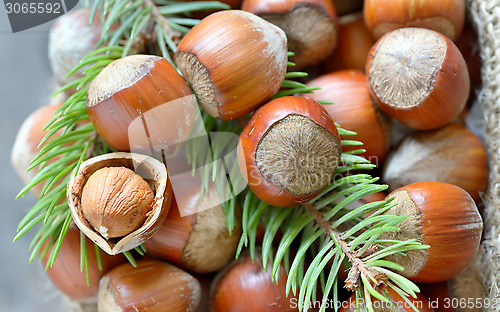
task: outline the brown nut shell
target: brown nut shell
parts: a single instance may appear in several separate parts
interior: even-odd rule
[[[427,181],[445,182],[459,186],[469,193],[475,201],[479,201],[488,184],[488,164],[487,153],[481,142],[472,132],[462,125],[451,124],[435,130],[414,133],[404,138],[402,142],[391,151],[384,165],[382,176],[383,182],[388,184],[391,191],[414,182]]]
[[[37,167],[29,171],[25,171],[30,167],[30,162],[36,155],[40,149],[38,146],[47,133],[47,131],[43,131],[43,129],[49,121],[53,118],[55,113],[61,104],[55,105],[46,105],[39,108],[30,114],[25,120],[21,126],[16,136],[14,144],[12,148],[10,161],[16,172],[24,184],[28,184],[35,176],[37,172]],[[34,195],[39,196],[43,188],[43,182],[34,186],[31,191]],[[63,131],[59,131],[50,139],[52,139],[61,134]]]
[[[214,117],[226,120],[240,117],[252,111],[269,100],[280,88],[285,76],[287,67],[287,42],[285,33],[278,27],[251,13],[235,10],[216,12],[209,16],[192,28],[179,44],[175,56],[176,64],[193,89],[199,103],[207,113]]]
[[[154,153],[162,149],[166,150],[173,145],[183,142],[188,138],[194,125],[195,113],[197,109],[195,98],[186,82],[173,66],[165,59],[157,56],[147,55],[131,55],[114,61],[104,68],[92,82],[87,93],[86,108],[90,119],[101,138],[114,149],[121,151],[129,151],[141,153],[151,153],[152,148]]]
[[[363,9],[365,22],[376,40],[386,33],[398,28],[407,27],[417,27],[428,28],[441,33],[454,41],[460,34],[463,28],[465,20],[465,0],[433,0],[419,1],[397,0],[365,0]]]
[[[271,280],[272,271],[268,266],[267,273],[262,266],[262,258],[259,250],[253,262],[249,252],[244,253],[236,260],[231,263],[222,271],[220,271],[213,281],[211,288],[211,303],[210,308],[212,312],[244,312],[248,311],[257,312],[282,312],[297,311],[297,307],[292,307],[293,300],[299,299],[291,293],[286,298],[286,285],[287,275],[283,265],[280,266],[279,275],[279,283]]]
[[[339,18],[338,44],[333,53],[325,59],[324,66],[325,64],[324,72],[331,72],[344,69],[357,69],[361,71],[365,71],[366,60],[371,49],[375,41],[369,32],[364,22],[361,14],[353,13]]]
[[[87,8],[81,8],[72,10],[56,19],[49,32],[48,51],[48,57],[53,74],[60,84],[65,84],[84,77],[84,72],[90,65],[81,68],[69,77],[67,77],[68,73],[74,68],[79,65],[81,60],[87,55],[95,50],[100,39],[103,29],[99,12],[96,12],[92,21],[91,25],[89,25],[89,20],[93,10]]]
[[[241,216],[240,207],[236,206],[236,224],[230,235],[227,227],[225,215],[220,202],[220,197],[213,184],[209,188],[200,199],[200,183],[192,183],[190,179],[182,180],[177,179],[175,197],[166,220],[156,234],[145,243],[148,254],[177,265],[189,271],[200,273],[210,273],[220,270],[231,261],[234,257],[241,233]]]
[[[382,110],[410,128],[421,130],[427,130],[436,128],[446,125],[462,111],[466,104],[469,95],[470,81],[466,63],[461,53],[452,41],[440,33],[425,28],[401,28],[386,34],[372,47],[366,65],[366,74],[371,95]]]
[[[409,217],[398,224],[400,231],[394,232],[388,232],[382,235],[380,239],[390,239],[403,240],[414,239],[431,247],[427,249],[410,251],[406,252],[406,256],[392,255],[387,259],[403,266],[404,270],[401,274],[415,281],[428,282],[438,282],[450,279],[456,276],[466,268],[472,261],[479,247],[483,226],[482,218],[471,196],[461,188],[451,184],[439,182],[417,182],[398,189],[388,195],[386,199],[395,198],[391,203],[398,204],[386,212],[388,214]]]
[[[198,281],[194,277],[178,268],[169,264],[163,262],[152,260],[139,260],[135,269],[131,264],[127,263],[117,267],[112,270],[101,279],[98,296],[98,311],[103,312],[127,312],[132,311],[167,312],[194,312],[199,304],[201,295],[201,287]]]
[[[390,302],[383,302],[378,299],[372,298],[372,307],[375,312],[413,312],[415,311],[406,300],[412,303],[417,308],[419,312],[434,312],[428,300],[423,295],[418,293],[416,299],[411,296],[403,298],[391,288],[387,288],[382,293],[386,292],[386,295]],[[347,301],[342,303],[342,309],[338,310],[341,312],[365,312],[368,310],[363,308],[363,304],[367,303],[364,299],[360,298],[356,299],[356,294],[353,294]]]
[[[329,114],[334,122],[338,123],[343,128],[356,132],[356,135],[344,137],[348,140],[358,140],[364,144],[361,146],[343,146],[343,151],[349,151],[359,149],[364,149],[367,151],[359,155],[364,157],[374,164],[382,164],[385,158],[390,142],[390,118],[384,113],[372,102],[366,82],[366,77],[362,72],[355,70],[343,70],[318,77],[308,82],[308,86],[321,88],[320,90],[316,90],[311,94],[304,95],[317,101],[327,101],[335,104],[322,105]]]
[[[283,207],[297,205],[311,199],[325,188],[332,180],[340,159],[341,151],[339,134],[333,121],[326,110],[314,100],[303,97],[288,96],[275,99],[264,105],[255,112],[241,134],[238,149],[238,160],[241,172],[248,182],[249,187],[262,200],[272,205]]]
[[[102,270],[99,269],[96,256],[96,250],[92,242],[86,238],[86,248],[88,255],[88,263],[89,281],[87,285],[86,273],[80,270],[80,248],[81,232],[74,224],[67,232],[60,249],[56,260],[53,266],[46,271],[47,275],[55,286],[63,293],[70,298],[83,303],[96,303],[99,284],[101,277],[113,268],[127,261],[122,255],[111,256],[101,252],[100,257],[102,265]],[[50,250],[42,262],[46,264]]]
[[[111,255],[132,249],[140,245],[153,236],[158,230],[162,224],[168,213],[173,195],[171,183],[165,166],[154,158],[143,155],[119,152],[106,154],[92,158],[82,163],[76,175],[72,174],[67,187],[67,198],[74,222],[82,232],[99,246],[104,251]],[[89,178],[96,171],[105,167],[125,167],[133,170],[147,181],[154,192],[154,201],[151,210],[143,224],[137,229],[125,236],[117,238],[106,239],[100,233],[96,231],[85,217],[82,210],[81,202],[83,189]]]
[[[337,45],[337,40],[338,32],[336,11],[331,0],[244,0],[242,4],[242,10],[258,15],[282,29],[286,33],[288,41],[288,49],[295,54],[289,59],[299,68],[317,64],[330,55]]]

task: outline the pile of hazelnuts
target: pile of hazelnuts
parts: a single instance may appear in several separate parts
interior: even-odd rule
[[[480,84],[473,28],[465,23],[465,0],[435,0],[431,1],[377,0],[353,1],[338,12],[332,0],[245,0],[228,2],[234,9],[211,13],[182,38],[173,57],[177,69],[164,58],[153,55],[131,55],[112,62],[91,82],[86,99],[87,114],[98,134],[116,153],[84,162],[68,185],[68,201],[75,223],[68,232],[54,266],[46,272],[54,283],[67,297],[103,311],[298,311],[296,295],[285,296],[286,272],[283,267],[278,284],[271,281],[271,273],[245,253],[234,261],[242,226],[238,206],[236,227],[229,232],[217,193],[213,185],[201,196],[199,185],[186,177],[184,184],[172,187],[167,170],[162,163],[161,153],[188,140],[197,120],[198,104],[205,113],[222,121],[235,120],[244,125],[239,139],[238,165],[249,187],[259,199],[277,207],[299,206],[317,196],[335,179],[342,153],[357,153],[378,167],[370,173],[380,175],[382,182],[389,185],[390,194],[376,193],[358,204],[392,198],[395,206],[386,213],[409,217],[400,224],[400,232],[388,233],[386,239],[401,240],[414,239],[431,247],[389,258],[406,269],[401,274],[421,284],[424,293],[409,299],[425,311],[432,311],[427,299],[436,297],[436,285],[451,299],[458,295],[447,291],[448,283],[471,263],[479,247],[483,223],[478,207],[488,182],[487,154],[480,140],[463,124],[475,90]],[[54,72],[60,83],[67,83],[66,73],[96,47],[102,27],[98,18],[88,27],[89,10],[81,9],[61,17],[51,29],[49,54]],[[24,172],[44,134],[42,129],[61,104],[40,108],[27,119],[13,146],[13,163],[27,183],[33,177]],[[309,72],[302,82],[321,89],[308,93],[275,98],[288,70]],[[80,230],[87,235],[89,281],[80,270]],[[146,255],[134,268],[121,253],[145,245]],[[139,171],[131,153],[150,154]],[[407,302],[397,292],[389,291],[387,295],[394,304]],[[336,124],[357,134],[350,136],[340,136]],[[341,311],[356,311],[355,295],[348,306]],[[358,140],[364,145],[343,145],[341,140]],[[96,253],[100,255],[102,266],[97,265]],[[105,253],[92,247],[94,241]],[[427,288],[429,282],[441,282]]]

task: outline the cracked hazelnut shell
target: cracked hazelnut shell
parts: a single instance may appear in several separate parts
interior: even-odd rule
[[[104,251],[111,255],[132,249],[140,245],[153,236],[158,230],[162,224],[168,213],[173,195],[172,194],[172,188],[165,165],[151,157],[143,155],[119,152],[106,154],[89,159],[81,164],[78,172],[72,174],[67,186],[67,197],[69,206],[75,223],[81,231],[95,243]],[[144,221],[138,228],[123,236],[114,238],[105,237],[100,233],[99,229],[95,229],[85,216],[82,205],[82,194],[84,189],[92,174],[100,169],[107,167],[125,167],[133,170],[147,182],[153,191],[154,195],[152,206]],[[115,226],[119,228],[126,226],[122,224],[123,221],[115,218],[109,222],[117,222],[116,226],[112,224],[108,226]],[[123,201],[128,197],[133,197],[132,193],[124,194]],[[92,194],[99,199],[100,194]]]

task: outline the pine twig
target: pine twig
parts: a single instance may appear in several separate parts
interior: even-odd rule
[[[366,279],[370,281],[373,288],[377,289],[388,280],[386,276],[378,272],[372,268],[366,266],[364,262],[356,254],[356,252],[352,251],[346,241],[342,239],[339,233],[333,229],[331,225],[326,221],[321,213],[311,204],[307,203],[302,204],[310,214],[314,216],[315,221],[329,234],[347,258],[352,265],[345,283],[345,288],[351,291],[357,291],[359,288],[359,282],[360,275],[364,275]]]
[[[176,45],[180,42],[182,35],[179,31],[174,30],[169,24],[168,18],[164,16],[153,1],[154,0],[144,0],[147,5],[151,7],[151,13],[152,15],[161,26],[169,37],[171,38]]]

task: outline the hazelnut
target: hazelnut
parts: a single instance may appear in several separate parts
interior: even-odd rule
[[[464,25],[465,17],[465,0],[433,0],[419,1],[397,0],[365,0],[363,9],[365,22],[376,40],[386,33],[398,28],[407,27],[419,27],[431,29],[441,33],[454,41],[460,34]]]
[[[106,239],[124,236],[135,230],[143,224],[146,217],[152,208],[154,195],[148,183],[130,169],[123,167],[106,167],[98,170],[91,175],[87,181],[83,189],[81,201],[83,214],[93,227],[97,231]]]
[[[78,65],[83,58],[88,54],[94,51],[101,37],[102,27],[101,20],[98,13],[96,13],[91,25],[89,25],[91,10],[87,8],[81,8],[70,11],[57,19],[49,31],[48,54],[51,68],[55,76],[59,83],[64,84],[71,82],[75,79],[84,77],[84,72],[89,66],[80,69],[70,78],[66,77],[69,72]]]
[[[410,128],[421,130],[427,130],[437,128],[445,125],[455,118],[465,107],[469,95],[470,81],[466,63],[461,53],[452,41],[443,35],[432,30],[421,28],[401,28],[385,34],[372,48],[367,61],[366,70],[370,92],[372,97],[382,110]]]
[[[279,28],[259,17],[247,12],[235,10],[216,12],[207,17],[189,31],[179,44],[175,56],[175,61],[179,69],[191,86],[199,103],[207,113],[214,117],[226,120],[240,117],[252,111],[272,98],[280,88],[285,76],[287,68],[287,41],[285,33]]]
[[[271,280],[272,270],[268,268],[266,272],[262,265],[262,258],[260,249],[253,260],[248,252],[243,254],[236,260],[232,262],[214,278],[211,289],[211,304],[210,309],[214,312],[242,312],[246,311],[261,312],[286,312],[297,311],[297,308],[291,306],[291,302],[299,298],[290,293],[287,298],[286,293],[287,274],[284,265],[280,265],[278,282]]]
[[[132,55],[114,61],[104,68],[90,84],[86,100],[86,108],[90,119],[99,135],[108,145],[117,150],[124,151],[132,151],[150,155],[184,141],[188,138],[194,125],[194,115],[196,110],[195,99],[187,84],[174,67],[165,59],[157,56],[147,55]]]
[[[361,14],[355,13],[339,17],[338,44],[333,53],[325,59],[324,66],[325,72],[331,72],[344,69],[357,69],[361,71],[365,71],[366,60],[368,56],[369,52],[375,41],[369,32],[364,22]]]
[[[299,68],[317,64],[330,55],[337,45],[337,17],[335,9],[331,0],[244,0],[242,4],[242,10],[255,14],[277,26],[282,29],[286,33],[288,41],[288,49],[295,54],[289,59]]]
[[[409,296],[403,298],[391,288],[388,288],[381,293],[385,293],[385,295],[389,302],[383,302],[378,299],[372,298],[372,307],[374,312],[413,312],[415,311],[408,302],[412,304],[417,308],[419,312],[434,312],[428,300],[421,294],[417,294],[416,298]],[[369,311],[361,306],[363,305],[358,306],[359,303],[366,304],[368,303],[362,298],[357,298],[356,294],[353,294],[348,300],[348,301],[341,304],[343,308],[338,311],[343,312],[364,312]]]
[[[199,304],[201,296],[201,288],[200,284],[194,277],[178,268],[166,263],[154,260],[142,260],[137,262],[137,268],[128,263],[117,267],[108,273],[102,278],[99,286],[98,299],[98,311],[105,312],[146,311],[194,312]]]
[[[320,90],[316,90],[311,94],[304,94],[308,97],[318,101],[328,101],[334,103],[330,105],[322,105],[329,114],[334,122],[338,123],[343,128],[356,132],[356,135],[344,137],[348,140],[358,140],[364,144],[361,146],[342,146],[344,152],[360,149],[365,149],[364,153],[360,154],[372,163],[376,165],[382,164],[389,148],[391,127],[390,118],[383,112],[372,102],[366,81],[366,77],[362,72],[355,70],[342,70],[318,77],[310,81],[307,85],[321,88]]]
[[[53,117],[56,111],[62,105],[58,104],[56,105],[47,105],[39,108],[28,116],[21,126],[17,134],[11,153],[11,163],[24,184],[28,184],[35,176],[38,170],[34,169],[29,171],[26,171],[30,166],[31,161],[37,154],[40,150],[39,144],[48,132],[42,130]],[[43,184],[39,184],[30,190],[37,196],[40,195],[43,188]],[[52,138],[62,133],[62,131],[58,131]]]
[[[195,183],[188,179],[182,180],[176,176],[175,197],[167,217],[163,225],[153,237],[144,243],[149,254],[179,266],[190,271],[200,273],[211,273],[221,269],[234,258],[241,234],[241,214],[240,207],[236,206],[236,225],[230,233],[227,227],[225,214],[222,208],[220,196],[212,183],[208,190],[201,195],[200,190],[200,183]]]
[[[444,182],[456,185],[467,191],[475,201],[479,201],[481,193],[485,191],[488,183],[488,164],[487,153],[481,142],[472,132],[462,125],[452,124],[435,130],[415,133],[408,136],[395,148],[390,153],[384,165],[382,176],[382,180],[389,185],[391,191],[408,184],[423,181],[433,181]]]
[[[331,183],[341,155],[340,139],[336,126],[326,110],[316,101],[303,97],[288,96],[275,99],[264,105],[255,112],[240,136],[240,142],[238,148],[238,160],[240,169],[253,192],[262,200],[272,205],[284,207],[297,205],[311,199]]]
[[[400,231],[384,233],[379,239],[401,240],[415,239],[420,243],[431,246],[427,249],[407,251],[405,256],[394,254],[389,256],[387,260],[400,264],[404,269],[401,274],[415,281],[428,282],[439,282],[455,277],[471,263],[479,247],[483,226],[482,218],[471,196],[461,188],[450,184],[439,182],[417,182],[398,189],[389,194],[386,199],[393,198],[392,203],[397,205],[385,213],[398,216],[406,216],[407,218],[398,224]]]
[[[88,258],[88,265],[89,279],[87,283],[86,271],[81,272],[81,263],[80,246],[81,234],[80,230],[73,225],[67,232],[60,249],[56,260],[53,266],[46,271],[47,275],[55,286],[63,293],[70,298],[82,303],[96,303],[99,284],[101,277],[113,268],[127,261],[122,255],[111,256],[103,253],[99,250],[102,267],[100,269],[97,260],[96,250],[93,243],[88,239],[86,239],[86,247]],[[43,264],[47,262],[51,249],[43,260]]]

